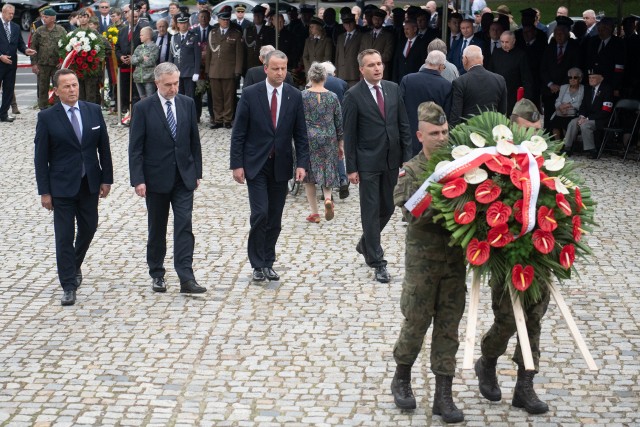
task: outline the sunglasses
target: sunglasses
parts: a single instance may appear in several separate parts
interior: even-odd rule
[[[108,9],[111,7],[109,6],[100,6],[100,9]]]
[[[569,79],[580,79],[580,76],[568,76]]]

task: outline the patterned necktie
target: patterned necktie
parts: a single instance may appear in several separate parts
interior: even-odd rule
[[[81,144],[82,138],[82,131],[81,133],[79,122],[75,113],[77,109],[76,107],[72,107],[67,111],[69,111],[69,115],[71,124],[73,128],[74,132],[77,137],[78,140]]]
[[[376,90],[376,97],[378,106],[381,114],[384,119],[385,117],[385,108],[384,99],[382,95],[382,93],[379,86],[378,85],[374,85],[374,89]]]
[[[272,123],[274,128],[274,130],[277,126],[277,89],[274,89],[272,93],[271,106],[270,105]]]
[[[5,22],[4,25],[4,29],[6,33],[8,41],[9,40],[10,40],[11,33],[9,25],[9,22]]]
[[[166,114],[167,118],[167,121],[170,128],[171,134],[173,139],[176,140],[176,131],[177,127],[175,118],[172,109],[172,105],[171,101],[167,100],[165,104],[166,104],[167,110]]]

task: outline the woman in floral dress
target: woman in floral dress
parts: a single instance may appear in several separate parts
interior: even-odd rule
[[[303,103],[310,147],[310,168],[304,180],[307,198],[312,212],[306,219],[310,222],[316,223],[320,222],[316,196],[316,184],[321,185],[324,196],[325,220],[331,220],[334,216],[334,205],[331,199],[331,189],[340,186],[340,181],[338,171],[338,160],[344,157],[343,140],[342,111],[337,96],[323,87],[328,74],[320,63],[313,63],[307,72],[310,87],[302,92]]]

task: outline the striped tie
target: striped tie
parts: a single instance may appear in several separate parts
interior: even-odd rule
[[[167,121],[171,131],[172,138],[175,140],[176,138],[176,127],[177,129],[176,121],[174,115],[172,111],[172,105],[171,101],[166,101],[167,111]]]

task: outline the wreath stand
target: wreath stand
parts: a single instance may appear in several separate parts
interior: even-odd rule
[[[480,286],[481,278],[478,272],[474,271],[471,285],[463,363],[463,369],[467,370],[473,369],[473,365],[478,310],[480,295]],[[580,351],[589,369],[596,372],[598,368],[587,347],[566,303],[564,299],[556,287],[554,283],[549,283],[549,288],[552,296],[556,304],[559,308]],[[513,287],[509,286],[519,341],[524,364],[526,370],[535,370],[529,341],[526,326],[524,312],[519,298]]]

